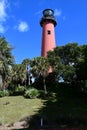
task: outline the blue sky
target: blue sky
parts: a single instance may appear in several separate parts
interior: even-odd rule
[[[87,0],[0,0],[0,35],[5,37],[6,39],[13,47],[14,48],[12,52],[15,58],[15,63],[21,63],[25,58],[29,58],[31,59],[38,56],[41,56],[41,50],[42,32],[42,28],[41,28],[39,23],[42,16],[42,11],[47,8],[50,8],[54,10],[56,19],[58,24],[57,25],[55,28],[56,44],[56,46],[59,46],[64,45],[70,42],[77,42],[81,45],[82,44],[87,44]]]

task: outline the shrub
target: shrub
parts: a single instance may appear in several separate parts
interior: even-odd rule
[[[17,87],[16,88],[16,92],[24,92],[25,91],[25,87],[23,86],[19,86]]]
[[[25,87],[23,86],[17,86],[13,85],[9,87],[9,91],[10,95],[17,95],[15,96],[19,95],[23,95],[25,90]]]
[[[37,98],[39,95],[39,91],[37,89],[33,88],[28,88],[30,89],[26,90],[24,96],[27,98]]]
[[[44,90],[39,90],[39,98],[43,98],[44,96]]]
[[[0,97],[9,96],[9,94],[8,90],[4,90],[0,91]]]
[[[20,95],[24,95],[25,89],[25,87],[24,86],[20,86],[19,84],[19,86],[12,84],[10,84],[8,88],[10,96],[11,95],[12,96],[13,95],[17,95],[15,96]]]
[[[25,91],[25,87],[23,86],[17,86],[14,92],[14,95],[23,95]]]
[[[14,84],[10,84],[8,88],[9,93],[10,95],[14,95],[14,93],[16,90],[16,88]]]

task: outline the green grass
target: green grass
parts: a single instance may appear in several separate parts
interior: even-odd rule
[[[65,125],[66,126],[75,127],[73,126],[79,127],[77,126],[82,126],[87,125],[87,97],[73,93],[72,90],[67,90],[66,88],[62,89],[61,88],[57,90],[55,95],[48,98],[46,96],[46,100],[38,99],[25,99],[24,97],[20,96],[12,96],[0,98],[0,124],[4,124],[8,123],[11,124],[20,120],[24,118],[32,115],[32,121],[31,125],[35,121],[35,123],[39,121],[38,120],[37,116],[42,116],[44,119],[44,123],[45,125],[54,126],[60,127]],[[34,124],[32,125],[33,127],[34,125]],[[7,102],[7,106],[6,104]]]
[[[87,97],[85,96],[83,96],[77,93],[77,95],[74,91],[73,93],[72,90],[64,88],[65,89],[60,88],[57,90],[57,94],[55,98],[48,98],[50,99],[46,102],[42,111],[43,111],[43,115],[47,123],[47,124],[51,126],[51,125],[60,127],[60,126],[64,125],[72,127],[77,126],[75,127],[87,125]]]
[[[33,115],[38,113],[38,110],[42,108],[43,104],[43,101],[40,99],[25,99],[24,97],[20,96],[8,96],[10,97],[6,97],[0,98],[0,123],[1,125],[4,124],[8,123],[11,124],[20,120],[27,116]]]

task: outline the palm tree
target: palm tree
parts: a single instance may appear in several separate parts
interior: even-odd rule
[[[22,63],[24,65],[26,73],[26,86],[30,85],[30,72],[29,71],[30,59],[26,58],[28,59],[24,59]]]
[[[26,78],[26,73],[25,68],[23,64],[15,64],[13,67],[13,71],[12,82],[18,86],[21,84],[22,86]]]
[[[8,86],[8,84],[11,80],[12,74],[12,67],[14,60],[14,58],[11,53],[12,48],[10,44],[8,43],[4,37],[0,37],[0,74],[2,78],[3,84],[1,87],[3,87],[0,89],[5,89],[6,86]]]
[[[33,59],[32,60],[30,65],[31,67],[31,71],[32,75],[36,78],[40,76],[40,74],[43,78],[44,89],[44,93],[47,94],[46,84],[45,80],[48,74],[48,71],[50,66],[48,61],[47,58],[41,57],[37,57]]]

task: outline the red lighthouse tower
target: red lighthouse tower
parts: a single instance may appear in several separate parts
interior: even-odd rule
[[[45,9],[43,12],[43,16],[40,22],[40,24],[42,28],[42,45],[41,52],[41,56],[46,57],[47,56],[47,52],[54,49],[56,46],[55,40],[55,36],[54,27],[55,27],[57,23],[54,16],[54,11],[51,9]]]

